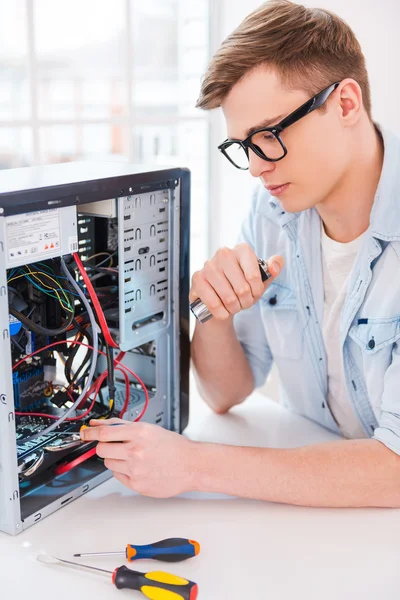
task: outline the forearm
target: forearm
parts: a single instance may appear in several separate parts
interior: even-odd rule
[[[319,507],[400,507],[400,457],[376,440],[344,440],[292,449],[277,449],[247,448],[210,444],[196,443],[193,452],[195,463],[192,482],[194,489],[202,491],[225,493],[237,496],[296,505]]]
[[[243,350],[237,338],[232,319],[224,321],[213,319],[204,324],[197,324],[192,342],[191,351],[193,365],[200,393],[203,398],[213,410],[219,413],[225,412],[234,405],[243,401],[254,390],[254,381],[252,372]]]

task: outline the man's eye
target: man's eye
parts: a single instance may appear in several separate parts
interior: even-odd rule
[[[264,134],[264,139],[268,141],[270,141],[276,138],[275,137],[275,136],[271,134]]]

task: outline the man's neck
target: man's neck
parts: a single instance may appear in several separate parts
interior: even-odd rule
[[[336,186],[329,198],[316,206],[324,225],[327,235],[338,242],[347,243],[357,238],[368,229],[370,222],[370,215],[382,169],[383,159],[383,142],[374,125],[370,124],[364,130],[357,142],[359,150],[356,155],[340,185]]]

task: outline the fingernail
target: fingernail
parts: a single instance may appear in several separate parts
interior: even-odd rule
[[[273,275],[275,276],[279,275],[281,269],[280,265],[277,261],[273,261],[272,263],[273,271]]]

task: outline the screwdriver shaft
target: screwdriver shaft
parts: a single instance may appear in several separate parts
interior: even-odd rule
[[[67,564],[77,568],[90,569],[88,570],[98,571],[104,573],[108,575],[112,575],[113,573],[114,572],[110,571],[75,562],[62,559],[58,557],[52,556],[46,556],[48,555],[42,557],[42,556],[38,557],[41,562],[44,562],[49,563],[49,560],[44,560],[46,557],[46,559],[50,559],[52,561],[56,560],[55,561]]]
[[[90,553],[81,553],[73,554],[74,557],[80,557],[99,556],[119,555],[125,555],[125,552],[121,551],[117,552],[110,552]]]

